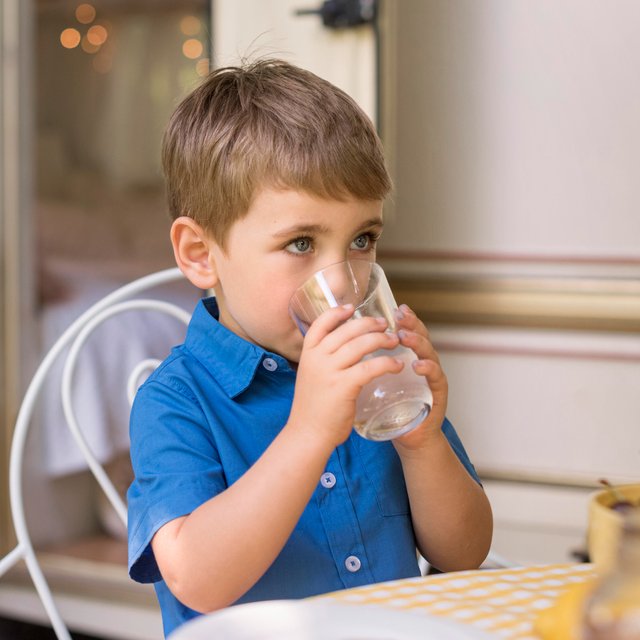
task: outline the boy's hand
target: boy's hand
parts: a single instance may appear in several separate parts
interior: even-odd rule
[[[399,337],[402,345],[411,349],[416,353],[418,360],[413,363],[414,370],[417,374],[425,376],[433,395],[433,406],[428,416],[420,426],[406,434],[397,438],[393,441],[399,453],[419,449],[428,445],[429,440],[435,435],[439,435],[445,417],[448,397],[448,385],[446,376],[441,367],[439,357],[431,343],[428,331],[424,324],[408,306],[403,304],[396,313]]]
[[[332,449],[346,440],[351,432],[355,415],[356,400],[364,385],[380,375],[399,372],[403,368],[403,363],[390,356],[383,356],[362,360],[364,356],[380,349],[394,349],[400,340],[396,334],[385,332],[388,323],[382,318],[359,318],[345,322],[355,313],[352,305],[328,310],[316,319],[305,336],[299,364],[294,397],[289,421],[309,431],[313,438],[318,438]]]

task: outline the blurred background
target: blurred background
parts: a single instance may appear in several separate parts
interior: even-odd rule
[[[340,85],[362,105],[380,130],[394,180],[380,256],[399,301],[410,304],[429,326],[450,381],[449,417],[459,431],[492,501],[496,523],[494,550],[517,563],[557,562],[584,557],[587,499],[602,477],[619,484],[640,480],[640,84],[639,4],[634,0],[424,0],[337,2],[293,0],[2,0],[0,7],[0,299],[0,469],[0,554],[12,545],[6,474],[11,434],[20,400],[43,352],[76,316],[111,290],[139,276],[172,266],[159,154],[163,129],[177,102],[214,67],[237,63],[242,57],[275,56],[288,59]],[[68,619],[77,629],[97,633],[108,619],[122,638],[158,637],[159,620],[152,592],[127,581],[123,532],[104,505],[62,422],[56,389],[46,391],[28,446],[25,482],[29,521],[49,579],[69,603]],[[87,357],[81,393],[94,449],[123,487],[128,482],[126,406],[111,399],[111,378],[119,378],[118,336],[102,335]],[[19,570],[0,582],[0,614],[41,621],[44,614]],[[180,338],[171,327],[153,335],[158,358]],[[196,293],[172,290],[167,294],[189,309]],[[140,325],[128,332],[149,335]]]

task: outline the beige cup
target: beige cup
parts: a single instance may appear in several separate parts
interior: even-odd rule
[[[588,520],[588,548],[591,561],[595,563],[596,567],[599,571],[605,571],[613,567],[617,556],[620,533],[623,521],[623,513],[610,508],[617,500],[612,491],[608,489],[603,489],[593,494],[589,503]],[[615,494],[640,508],[640,483],[636,484],[619,485],[615,486]]]

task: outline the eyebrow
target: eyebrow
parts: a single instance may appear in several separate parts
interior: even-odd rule
[[[305,234],[312,235],[322,233],[328,231],[328,227],[318,224],[313,224],[309,225],[294,225],[278,231],[273,234],[276,237],[286,237],[298,234],[301,235]]]
[[[384,224],[382,217],[376,217],[370,219],[364,223],[359,228],[356,232],[363,231],[367,229],[376,228],[383,228]]]
[[[293,235],[301,235],[305,234],[310,235],[316,235],[330,231],[326,226],[318,224],[312,224],[310,225],[295,225],[278,231],[274,233],[274,237],[289,237]],[[376,217],[365,222],[354,232],[357,233],[372,228],[383,227],[383,221],[381,217]]]

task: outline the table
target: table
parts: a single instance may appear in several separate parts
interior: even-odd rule
[[[595,575],[594,565],[573,563],[500,569],[465,571],[399,580],[350,589],[299,600],[275,600],[238,605],[197,618],[183,625],[171,636],[171,640],[389,640],[414,640],[418,639],[443,640],[540,640],[534,630],[534,623],[541,613],[547,611],[555,637],[570,637],[570,632],[558,635],[558,619],[553,605],[573,585],[586,585]]]
[[[541,611],[550,607],[572,585],[586,582],[595,576],[595,570],[592,564],[569,563],[501,569],[466,571],[387,582],[317,596],[316,599],[329,599],[354,605],[371,604],[447,618],[456,622],[471,625],[499,638],[514,640],[539,640],[533,629],[534,621]]]

